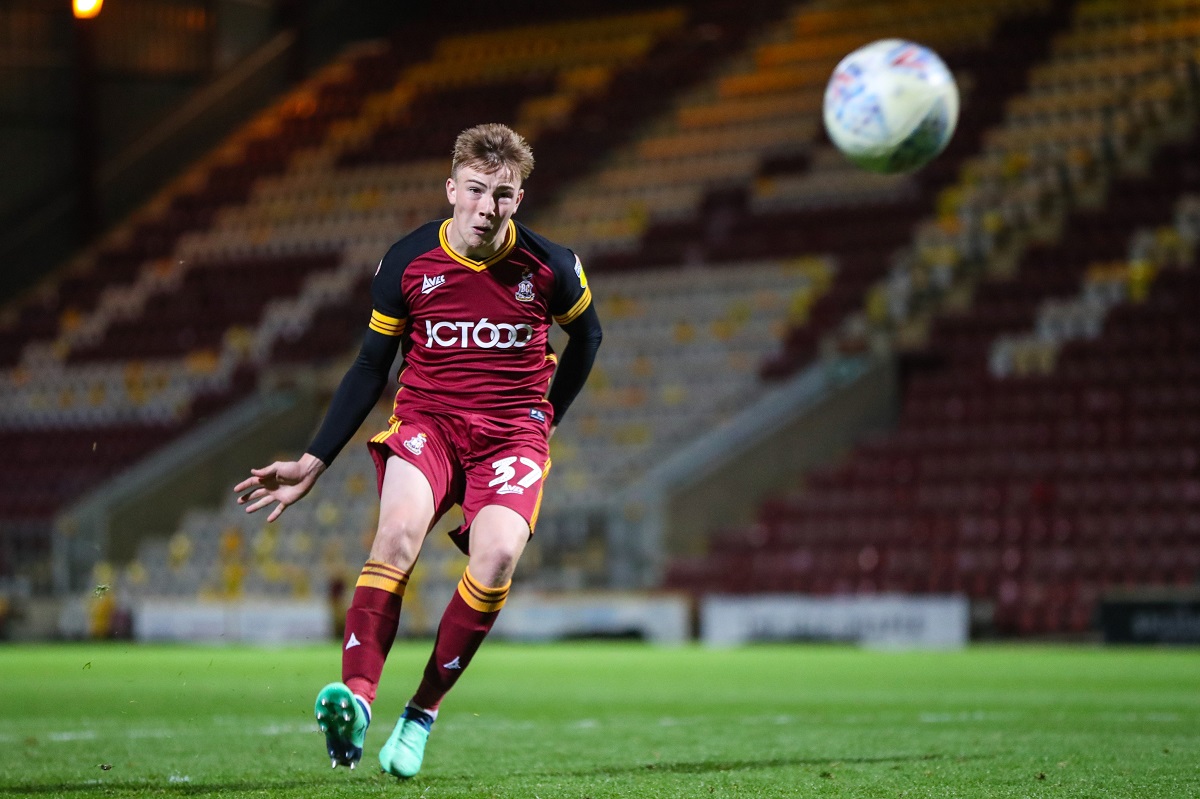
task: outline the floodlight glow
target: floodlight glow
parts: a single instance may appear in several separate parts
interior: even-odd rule
[[[74,16],[79,19],[90,19],[96,17],[100,12],[104,0],[73,0],[73,6]]]

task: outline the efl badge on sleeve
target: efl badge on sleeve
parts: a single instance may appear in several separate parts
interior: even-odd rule
[[[580,282],[580,287],[586,289],[588,286],[587,279],[580,260],[578,256],[576,256],[574,270]]]

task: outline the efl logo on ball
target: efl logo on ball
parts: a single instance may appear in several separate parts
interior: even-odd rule
[[[824,124],[831,140],[853,163],[872,172],[897,173],[915,170],[929,162],[946,147],[955,129],[959,108],[958,88],[950,71],[934,51],[915,43],[898,39],[875,41],[850,53],[836,67],[827,86],[824,98]]]

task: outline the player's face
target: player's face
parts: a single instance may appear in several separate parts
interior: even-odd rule
[[[482,260],[493,254],[503,246],[509,221],[517,209],[523,196],[520,181],[507,170],[488,173],[463,165],[446,182],[447,197],[454,210],[449,232],[450,245],[460,254],[476,260]]]

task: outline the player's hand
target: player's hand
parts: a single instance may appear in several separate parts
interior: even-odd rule
[[[276,520],[287,507],[303,498],[311,489],[325,468],[325,464],[307,453],[300,461],[276,462],[264,468],[251,469],[251,476],[234,487],[235,492],[241,494],[236,501],[240,505],[247,505],[246,512],[253,513],[273,503],[278,503],[266,519],[268,523]]]

